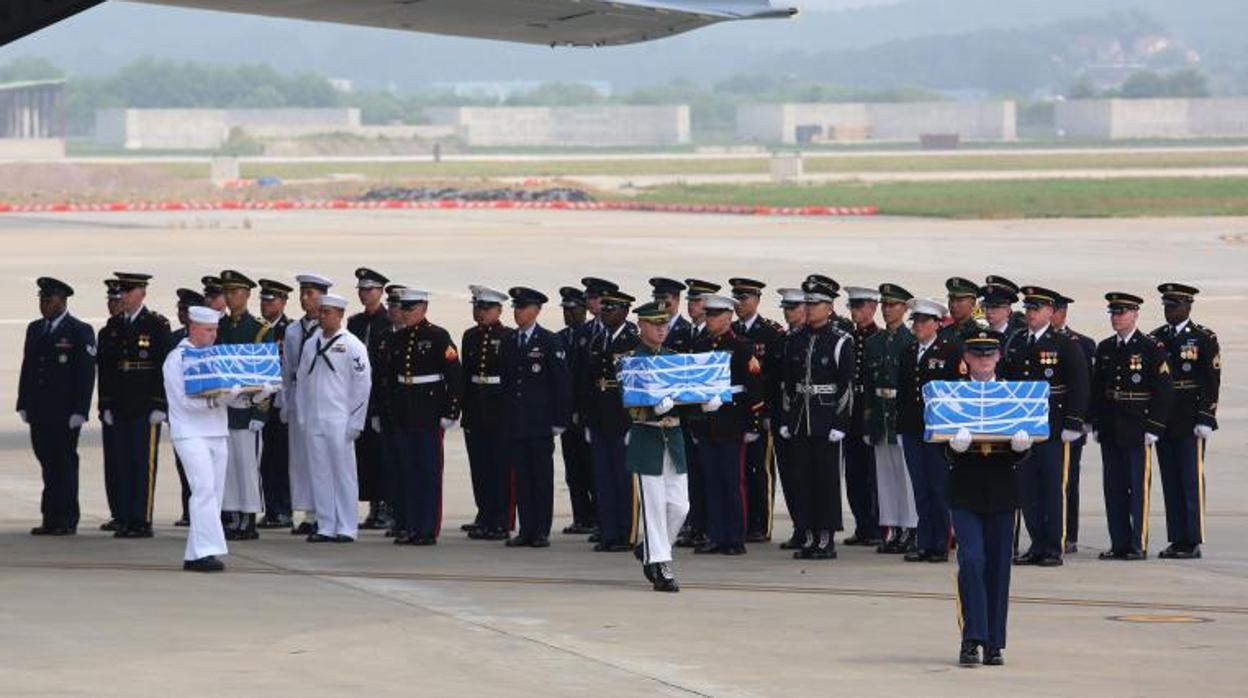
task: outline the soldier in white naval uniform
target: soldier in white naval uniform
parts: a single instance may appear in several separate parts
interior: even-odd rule
[[[297,397],[298,389],[297,373],[303,349],[317,327],[319,322],[320,299],[332,285],[332,281],[316,274],[296,275],[300,290],[299,300],[305,316],[287,327],[283,341],[282,361],[283,393],[281,397],[281,417],[288,423],[289,463],[292,511],[304,511],[305,520],[291,531],[295,534],[306,535],[316,532],[316,517],[308,466],[308,447],[306,435],[300,427],[297,413],[298,401]]]

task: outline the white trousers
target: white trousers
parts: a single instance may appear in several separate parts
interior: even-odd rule
[[[182,463],[191,493],[188,505],[190,524],[183,560],[195,560],[212,555],[223,555],[228,553],[221,522],[222,498],[226,478],[228,455],[228,437],[193,437],[173,440],[175,450]]]
[[[289,477],[291,493],[292,510],[310,513],[315,512],[310,473],[308,467],[308,436],[305,430],[298,425],[295,419],[291,419],[288,425],[288,445]]]
[[[308,462],[313,500],[317,517],[318,533],[329,536],[347,536],[354,539],[358,533],[358,476],[353,442],[349,441],[345,433],[322,433],[318,430],[308,435]]]
[[[689,504],[686,474],[677,473],[669,454],[664,450],[663,474],[659,475],[639,475],[641,500],[644,524],[644,560],[646,564],[672,561],[672,547],[689,511]]]
[[[907,469],[901,443],[874,445],[879,509],[879,525],[884,526],[906,528],[917,528],[918,519],[912,483]]]
[[[261,434],[245,429],[230,429],[228,438],[229,446],[228,466],[224,492],[221,503],[223,511],[232,512],[257,513],[263,510],[263,501],[260,482],[259,459],[261,444]]]

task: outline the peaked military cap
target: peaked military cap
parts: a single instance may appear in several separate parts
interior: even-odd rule
[[[838,291],[828,284],[817,281],[807,280],[802,285],[802,289],[805,294],[805,303],[829,303],[839,296]]]
[[[214,296],[221,295],[224,291],[221,280],[218,276],[209,275],[201,277],[201,283],[203,286],[203,294],[206,296]]]
[[[299,284],[301,288],[311,288],[319,290],[323,293],[327,293],[329,289],[334,283],[328,278],[312,273],[304,273],[296,276],[296,280]]]
[[[655,277],[648,280],[653,289],[653,294],[655,297],[676,294],[686,290],[687,285],[677,280],[663,277]]]
[[[143,273],[121,272],[113,272],[116,278],[120,289],[124,291],[137,288],[145,288],[149,283],[153,275]]]
[[[252,289],[256,287],[256,283],[238,271],[226,269],[222,271],[219,276],[220,284],[223,289],[240,288]]]
[[[569,286],[564,286],[559,289],[561,300],[560,305],[565,308],[585,307],[585,295],[582,289]]]
[[[799,288],[780,288],[775,290],[781,295],[780,307],[791,309],[803,304],[805,301],[805,292]]]
[[[260,296],[261,300],[273,300],[287,297],[294,289],[288,285],[272,279],[261,278],[257,281],[260,288]]]
[[[1184,284],[1172,282],[1168,282],[1159,285],[1157,288],[1162,296],[1163,303],[1167,305],[1173,305],[1193,301],[1195,296],[1199,291],[1197,288]]]
[[[482,285],[470,285],[469,288],[471,295],[471,302],[475,305],[489,306],[490,305],[500,305],[509,299],[508,294],[496,290]]]
[[[390,281],[387,277],[373,270],[364,267],[360,267],[355,270],[354,274],[357,280],[356,289],[374,288],[383,288]]]
[[[184,288],[180,288],[176,290],[179,306],[203,306],[205,299],[201,293],[192,289]]]
[[[722,287],[721,285],[713,282],[691,278],[686,278],[685,283],[688,290],[687,294],[689,298],[696,298],[706,294],[713,294],[718,292]]]
[[[734,296],[752,295],[757,296],[761,295],[761,291],[766,287],[765,283],[757,280],[741,277],[733,277],[728,282]]]
[[[977,354],[990,354],[1001,349],[1003,334],[989,329],[983,329],[977,331],[973,334],[964,340],[964,347],[966,352]]]
[[[618,284],[608,280],[596,277],[583,277],[581,283],[585,289],[585,297],[600,297],[606,292],[619,290]]]
[[[979,296],[980,290],[979,285],[968,279],[961,277],[952,277],[946,280],[945,285],[947,291],[947,295],[954,298],[969,297],[973,298]]]
[[[828,276],[815,273],[817,274],[811,274],[806,277],[805,281],[810,282],[816,282],[824,285],[839,293],[841,286],[836,280]]]
[[[603,306],[629,307],[636,299],[630,295],[617,289],[606,291],[600,296]]]
[[[526,287],[513,287],[509,289],[508,294],[512,301],[513,306],[518,307],[522,307],[530,305],[541,305],[547,303],[549,299],[545,294],[537,290]]]
[[[1144,301],[1141,297],[1127,292],[1109,292],[1104,295],[1110,311],[1138,310]]]
[[[66,283],[51,277],[40,277],[36,281],[40,296],[59,296],[63,298],[68,298],[74,294],[73,288]]]
[[[1043,305],[1048,305],[1056,307],[1058,302],[1063,296],[1058,292],[1038,286],[1026,286],[1021,289],[1024,303],[1027,307]]]
[[[121,288],[119,280],[115,278],[104,279],[104,283],[106,287],[106,295],[108,299],[113,300],[121,299]]]
[[[655,301],[651,301],[637,307],[633,311],[637,316],[640,321],[658,324],[663,324],[667,323],[669,319],[664,305]]]
[[[926,298],[913,298],[907,302],[912,318],[917,315],[928,317],[939,320],[945,316],[948,311],[945,305],[934,299]]]
[[[914,297],[912,293],[899,285],[890,283],[883,283],[878,288],[882,302],[895,302],[904,303],[909,301]]]

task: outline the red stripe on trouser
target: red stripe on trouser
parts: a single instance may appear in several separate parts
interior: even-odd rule
[[[438,463],[437,467],[438,497],[436,508],[436,514],[433,532],[433,538],[437,539],[440,535],[443,513],[443,492],[444,444],[445,431],[439,428],[438,443]]]
[[[743,443],[740,448],[739,453],[739,491],[742,507],[742,524],[745,528],[742,530],[748,530],[748,519],[749,513],[748,498],[745,474],[745,468],[746,452],[748,444]]]

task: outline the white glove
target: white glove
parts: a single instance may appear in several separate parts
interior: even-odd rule
[[[672,410],[676,406],[670,396],[664,396],[654,408],[655,413],[661,416]]]
[[[347,440],[353,442],[359,438],[362,432],[360,429],[355,429],[351,428],[347,430]]]
[[[836,429],[831,429],[828,435],[828,441],[834,443],[838,443],[845,438],[846,434]]]
[[[704,413],[711,413],[716,411],[722,407],[723,403],[719,396],[715,395],[706,403],[702,404],[701,408]]]
[[[262,386],[258,394],[263,397],[267,397],[275,394],[280,391],[282,385],[269,383]]]
[[[454,429],[458,424],[458,420],[446,418],[440,418],[440,425],[443,431],[448,431]]]
[[[963,453],[968,450],[972,442],[972,436],[968,429],[962,427],[949,442],[950,447],[956,452]]]
[[[787,425],[782,425],[779,430],[779,434],[781,438],[787,440],[791,438],[791,432]]]
[[[238,385],[234,385],[229,388],[227,392],[229,399],[233,400],[237,398],[243,394],[242,387]]]
[[[69,427],[71,430],[80,428],[86,423],[87,419],[85,416],[78,414],[71,414],[68,421]],[[23,417],[24,419],[24,412]]]
[[[1017,453],[1021,453],[1029,449],[1032,444],[1032,437],[1026,432],[1020,429],[1014,433],[1011,439],[1011,449]]]
[[[280,409],[279,412],[279,419],[281,423],[285,424],[289,424],[290,417],[288,409]]]
[[[1194,428],[1194,435],[1198,438],[1203,439],[1207,439],[1211,437],[1213,433],[1213,428],[1207,425],[1196,425]]]
[[[381,421],[380,416],[375,416],[370,419],[370,427],[374,432],[379,434],[382,432]]]
[[[19,417],[23,423],[29,424],[26,411],[20,409],[18,412]]]
[[[588,445],[592,443],[592,437],[591,432],[589,428],[585,428],[584,433],[585,441]]]
[[[265,421],[259,420],[254,419],[249,421],[248,428],[249,431],[256,432],[262,431],[265,425]]]
[[[167,415],[164,411],[158,410],[154,410],[149,414],[148,423],[154,426],[162,423],[167,420]]]
[[[1154,434],[1149,432],[1145,432],[1144,439],[1144,443],[1146,447],[1152,446],[1159,440],[1158,436]]]
[[[106,409],[102,412],[101,417],[102,422],[106,425],[111,426],[114,424],[114,420],[113,415],[111,411]]]
[[[1083,430],[1076,430],[1064,429],[1061,433],[1061,440],[1065,443],[1070,443],[1076,441],[1083,436]]]
[[[1094,430],[1091,423],[1086,422],[1083,424],[1082,431],[1083,433],[1089,435],[1093,434]]]
[[[571,423],[574,425],[579,425],[580,419],[579,413],[574,412],[571,416]]]
[[[770,431],[771,423],[770,418],[765,418],[761,420],[762,430],[765,432]]]
[[[1092,441],[1099,443],[1099,436],[1098,432],[1094,430],[1089,433],[1089,435]]]
[[[871,446],[873,445],[871,435],[864,435],[862,438],[864,445]]]
[[[631,438],[631,431],[625,433],[624,438],[624,444],[626,447],[629,443]]]
[[[566,427],[552,426],[552,432],[553,436],[558,437],[562,435],[566,431]]]
[[[744,436],[744,442],[748,444],[756,441],[760,438],[760,434],[756,432],[747,432]]]

